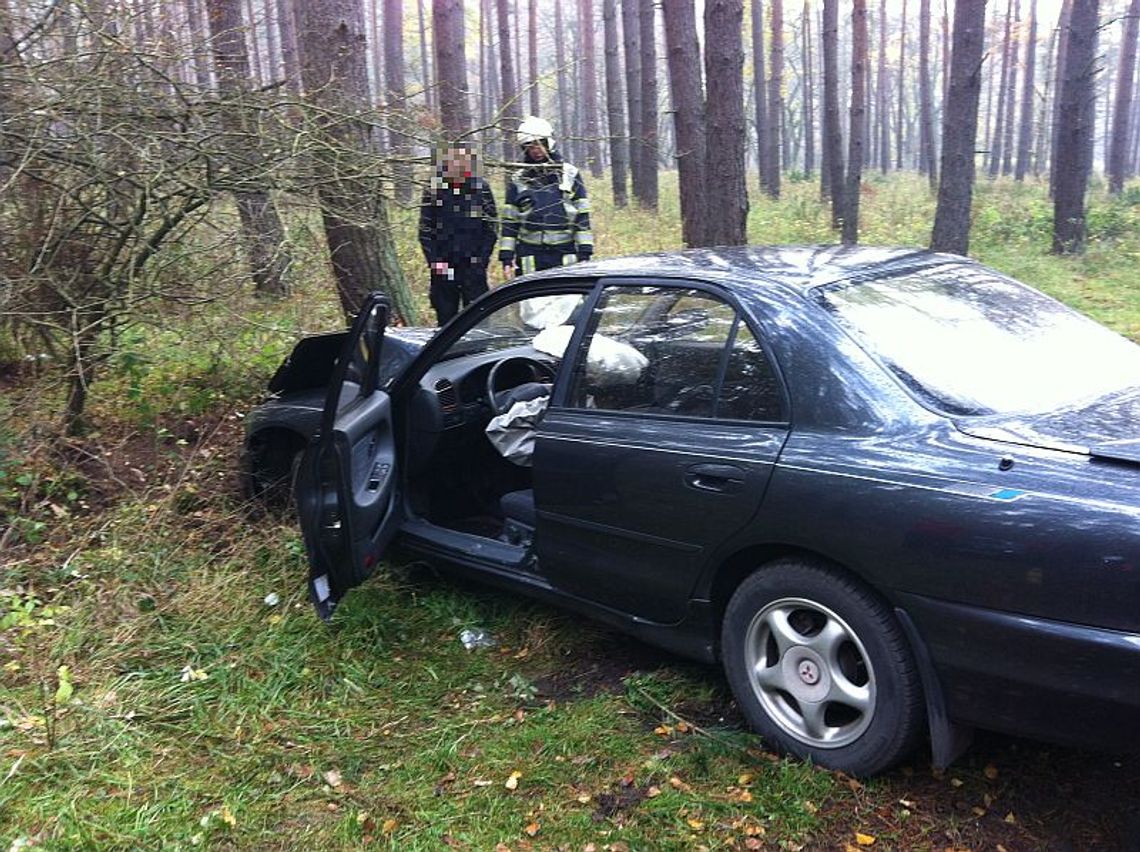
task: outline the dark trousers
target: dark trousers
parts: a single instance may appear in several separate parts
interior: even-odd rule
[[[442,326],[457,314],[461,305],[466,306],[488,290],[486,266],[480,265],[450,266],[454,276],[451,280],[445,275],[439,275],[432,273],[429,293],[431,304],[436,313],[438,325]]]

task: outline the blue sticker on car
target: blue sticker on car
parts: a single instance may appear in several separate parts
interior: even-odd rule
[[[1003,500],[1007,501],[1016,499],[1024,495],[1025,491],[1016,489],[1004,488],[993,492],[987,496],[993,499]]]

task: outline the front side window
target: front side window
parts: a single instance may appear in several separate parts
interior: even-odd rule
[[[500,351],[523,345],[531,345],[539,334],[544,334],[543,340],[553,340],[564,348],[568,341],[587,295],[582,293],[533,296],[516,301],[502,307],[485,317],[453,343],[440,360],[469,355]],[[549,354],[561,355],[561,350]]]
[[[576,372],[569,404],[583,408],[704,418],[759,420],[779,420],[782,416],[782,397],[774,374],[762,348],[733,307],[715,296],[694,289],[665,287],[609,287],[601,296],[583,361]]]

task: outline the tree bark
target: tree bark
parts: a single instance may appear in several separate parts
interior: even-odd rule
[[[635,185],[635,196],[643,208],[656,211],[658,207],[658,99],[655,15],[655,0],[640,0],[639,17],[642,97],[641,139],[643,143],[643,152],[641,158],[642,180],[640,193]]]
[[[369,290],[381,288],[390,296],[396,318],[407,325],[416,323],[416,311],[397,257],[386,203],[378,187],[368,182],[372,172],[368,126],[357,118],[362,103],[368,103],[367,50],[360,0],[324,0],[320,3],[301,3],[296,8],[303,84],[318,117],[312,169],[318,180],[317,193],[340,302],[346,318],[356,314]]]
[[[531,115],[541,115],[540,96],[538,83],[539,75],[537,40],[537,0],[528,0],[528,41],[529,85],[529,98]],[[583,20],[592,22],[592,14]]]
[[[623,208],[628,204],[627,184],[629,161],[629,143],[622,133],[626,125],[620,49],[620,39],[616,0],[603,0],[603,16],[605,55],[606,98],[609,129],[608,133],[611,163],[611,178],[614,207]]]
[[[428,44],[425,21],[424,0],[417,0],[417,6],[420,52],[421,73],[424,96],[424,102],[428,112],[435,112],[437,99],[431,72],[431,60],[429,56]],[[294,0],[294,2],[304,2],[304,0]]]
[[[782,0],[770,0],[770,73],[768,81],[768,124],[766,166],[767,181],[764,190],[770,198],[779,199],[781,187],[781,147],[784,123],[783,75],[784,54]]]
[[[810,0],[805,0],[802,15],[804,77],[802,91],[802,98],[804,133],[804,173],[806,178],[810,179],[815,169],[815,162],[814,69],[812,57],[812,35],[810,5]]]
[[[898,79],[898,98],[896,132],[896,157],[895,166],[897,170],[902,170],[904,165],[905,126],[906,120],[905,87],[905,70],[907,22],[907,0],[903,0],[900,30],[900,45]]]
[[[508,0],[496,0],[499,43],[500,77],[502,103],[501,112],[507,120],[503,143],[503,160],[508,163],[520,161],[516,142],[515,134],[522,117],[521,99],[516,83],[513,64],[513,54],[511,46],[511,32]],[[510,179],[509,173],[506,179],[509,185]]]
[[[396,196],[402,202],[411,203],[414,193],[411,162],[404,159],[412,156],[412,140],[403,129],[409,124],[404,69],[403,31],[404,25],[403,0],[384,0],[383,27],[384,83],[386,89],[389,114],[391,153],[395,160],[393,168]]]
[[[767,91],[765,75],[763,8],[763,0],[752,0],[751,8],[754,102],[757,145],[757,158],[760,190],[765,191],[768,184],[768,126]]]
[[[1008,175],[1012,173],[1014,136],[1018,66],[1017,62],[1021,27],[1020,16],[1020,0],[1014,0],[1013,25],[1008,47],[1009,63],[1009,72],[1005,99],[1006,103],[1006,113],[1004,121],[1004,134],[1002,142],[1002,152],[1001,175]]]
[[[1140,33],[1140,0],[1131,0],[1124,28],[1116,93],[1111,147],[1108,166],[1109,191],[1116,196],[1122,192],[1127,170],[1128,151],[1130,147],[1129,120],[1132,115],[1132,106],[1138,33]]]
[[[579,18],[582,40],[583,107],[586,141],[586,163],[593,177],[598,178],[602,176],[602,161],[599,139],[599,132],[597,68],[594,26],[594,11],[593,0],[579,0]]]
[[[1067,59],[1071,17],[1073,6],[1073,0],[1062,0],[1058,26],[1057,49],[1054,72],[1054,95],[1049,157],[1050,165],[1049,191],[1051,199],[1056,196],[1057,174],[1057,152],[1060,142],[1059,138],[1062,128],[1062,93],[1067,70],[1065,66]]]
[[[643,166],[644,148],[641,142],[642,132],[642,96],[639,12],[638,5],[639,0],[620,0],[622,24],[628,118],[629,157],[632,188],[634,199],[640,203],[644,184]]]
[[[941,177],[931,243],[932,250],[968,255],[971,204],[975,178],[975,149],[983,54],[986,0],[957,0],[955,8],[949,91],[944,111]]]
[[[824,144],[827,148],[827,156],[830,174],[828,182],[831,199],[832,227],[836,230],[841,229],[844,216],[844,162],[842,150],[842,130],[840,124],[838,63],[838,0],[823,0],[823,76],[824,98]]]
[[[1085,214],[1085,196],[1091,166],[1094,125],[1094,93],[1096,41],[1099,14],[1098,0],[1073,0],[1065,60],[1064,82],[1060,94],[1060,110],[1063,120],[1059,130],[1055,154],[1056,168],[1054,203],[1053,252],[1057,254],[1083,253],[1087,237],[1087,224]]]
[[[226,147],[233,152],[233,161],[225,165],[236,174],[258,174],[262,169],[254,122],[250,119],[252,104],[245,103],[249,90],[250,72],[243,29],[242,13],[237,0],[206,0],[207,16],[214,54],[219,93],[223,100],[223,132],[232,139]],[[249,188],[233,192],[242,228],[242,236],[251,276],[260,295],[285,296],[289,289],[286,273],[291,262],[281,221],[269,191],[252,179]]]
[[[468,99],[468,86],[466,67],[464,0],[432,0],[433,44],[436,63],[437,82],[441,123],[445,135],[452,140],[459,139],[471,131],[471,114]]]
[[[704,233],[707,213],[705,203],[708,189],[705,177],[706,153],[704,102],[701,74],[701,55],[697,32],[694,0],[671,0],[663,5],[663,15],[675,137],[683,243],[687,248],[706,245]]]
[[[868,43],[866,0],[853,0],[852,29],[851,95],[845,212],[842,231],[842,241],[844,245],[855,245],[858,241],[859,213],[865,125],[867,60],[868,54]]]
[[[1006,7],[1006,14],[1001,54],[1000,79],[998,86],[998,94],[996,115],[993,132],[988,155],[988,174],[991,179],[999,174],[1002,157],[1002,145],[1004,140],[1005,110],[1007,91],[1007,83],[1009,71],[1012,12],[1012,0],[1007,0]]]
[[[889,101],[888,80],[886,58],[887,24],[887,11],[886,0],[880,0],[879,9],[879,41],[878,64],[876,79],[876,121],[878,132],[877,154],[880,171],[885,175],[890,167]]]
[[[920,5],[919,81],[920,91],[920,142],[921,148],[920,171],[928,175],[930,188],[933,192],[938,186],[933,124],[932,88],[930,72],[930,25],[931,21],[930,0],[921,0]]]
[[[565,31],[562,6],[563,0],[555,0],[555,47],[557,71],[557,105],[559,116],[559,131],[564,134],[569,133],[570,129],[570,121],[568,105],[571,95],[567,75],[567,61],[565,53]]]
[[[745,170],[743,91],[743,0],[706,0],[704,13],[705,45],[705,74],[707,85],[706,181],[709,188],[715,188],[715,203],[707,205],[704,239],[707,245],[745,245],[748,205]]]
[[[1030,167],[1031,160],[1034,105],[1033,101],[1036,82],[1036,55],[1037,19],[1036,0],[1030,0],[1029,27],[1025,53],[1024,65],[1025,69],[1021,101],[1021,114],[1019,128],[1015,174],[1015,181],[1022,182]]]

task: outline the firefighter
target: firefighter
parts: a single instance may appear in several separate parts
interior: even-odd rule
[[[509,182],[503,214],[503,230],[499,254],[505,277],[587,260],[593,254],[593,239],[589,216],[590,206],[584,182],[577,168],[563,161],[555,146],[552,126],[547,120],[528,115],[521,123],[518,132],[518,141],[528,166]]]
[[[442,160],[430,185],[424,192],[420,208],[419,241],[430,269],[430,300],[441,326],[457,314],[461,303],[465,306],[488,290],[487,269],[497,237],[497,211],[492,191],[486,181],[478,175],[476,154],[462,144],[452,144],[443,151]]]

